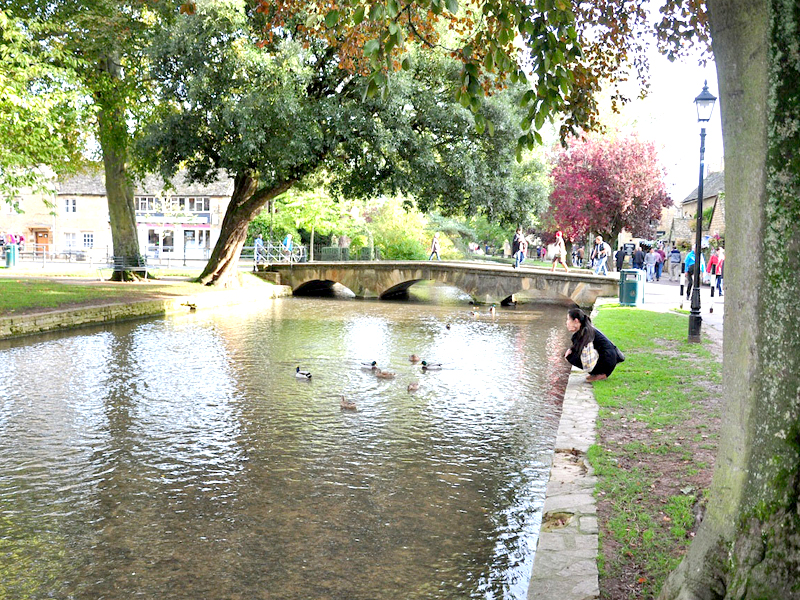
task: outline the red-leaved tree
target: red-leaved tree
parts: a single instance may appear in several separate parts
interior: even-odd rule
[[[611,246],[624,228],[637,237],[651,238],[655,232],[653,224],[660,219],[662,209],[673,204],[665,189],[663,168],[660,164],[654,144],[639,140],[636,135],[620,136],[591,136],[580,139],[571,139],[567,148],[559,148],[552,171],[553,189],[550,199],[551,209],[546,223],[552,230],[560,229],[568,240],[580,239],[589,234],[600,234]]]

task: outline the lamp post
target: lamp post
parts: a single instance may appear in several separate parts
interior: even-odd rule
[[[693,284],[689,322],[688,337],[688,342],[701,342],[701,328],[702,318],[700,312],[700,288],[701,276],[700,272],[701,258],[703,207],[704,152],[706,131],[705,125],[710,119],[717,98],[709,92],[706,80],[702,92],[695,99],[698,121],[701,125],[700,164],[696,222],[696,233],[694,254],[695,260],[693,278]]]

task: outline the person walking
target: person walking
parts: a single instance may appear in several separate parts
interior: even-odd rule
[[[522,235],[521,228],[518,227],[515,232],[514,236],[512,240],[511,251],[511,255],[514,259],[514,268],[518,267],[517,266],[517,255],[519,250],[520,242],[523,237]]]
[[[691,294],[694,283],[694,269],[696,268],[695,249],[694,244],[691,251],[686,256],[684,264],[684,269],[687,278],[686,289],[686,298],[688,301],[691,297]],[[699,266],[700,270],[700,282],[702,285],[702,276],[705,271],[705,261],[701,252],[700,257],[700,262]]]
[[[564,268],[566,272],[570,271],[566,263],[566,258],[567,254],[562,232],[557,230],[556,234],[556,238],[555,242],[556,248],[553,258],[551,272],[554,272],[558,263],[560,263]]]
[[[431,260],[435,254],[437,261],[440,260],[440,253],[439,255],[440,249],[439,234],[440,233],[436,232],[433,237],[431,243],[429,259],[427,260]]]
[[[525,260],[529,244],[526,238],[522,236],[519,242],[518,246],[518,250],[515,256],[515,261],[514,268],[518,268]]]
[[[254,242],[254,256],[256,264],[259,264],[262,260],[266,259],[266,254],[264,250],[263,235],[259,233]]]
[[[566,321],[566,328],[572,335],[572,346],[566,350],[564,357],[571,364],[588,372],[586,382],[591,382],[606,379],[611,375],[618,363],[624,361],[624,356],[618,349],[604,334],[594,327],[589,316],[579,308],[573,308],[568,311]]]
[[[640,245],[637,245],[635,250],[632,256],[632,268],[642,270],[644,267],[645,255],[642,250]]]
[[[655,273],[656,281],[660,281],[660,277],[661,277],[666,260],[666,254],[663,249],[661,245],[655,250],[658,257],[656,265],[656,269]]]
[[[725,255],[724,248],[720,247],[717,249],[718,254],[718,258],[717,275],[716,284],[719,296],[722,297],[723,295],[723,285],[724,269]]]
[[[650,282],[654,281],[656,264],[657,262],[657,255],[654,248],[651,247],[647,254],[645,256],[645,264],[647,275],[646,280]]]
[[[682,261],[682,257],[680,252],[674,244],[671,251],[669,255],[669,276],[671,281],[676,281],[679,279],[680,269],[680,265]]]
[[[616,269],[619,273],[623,267],[626,254],[624,247],[620,247],[616,253],[615,260],[616,258]]]
[[[611,252],[610,246],[602,240],[602,236],[597,235],[595,239],[595,246],[593,252],[593,257],[595,260],[595,274],[601,274],[608,275],[607,262]]]

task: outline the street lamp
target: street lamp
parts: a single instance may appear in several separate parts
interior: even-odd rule
[[[710,120],[716,99],[708,90],[707,81],[705,81],[702,92],[695,99],[698,121],[701,125],[700,164],[696,221],[695,260],[693,278],[693,284],[689,322],[688,337],[688,342],[701,342],[701,328],[702,318],[700,312],[700,286],[701,278],[700,269],[701,261],[703,196],[704,162],[705,139],[706,133],[705,124]]]

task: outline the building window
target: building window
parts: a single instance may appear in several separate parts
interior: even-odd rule
[[[135,200],[135,205],[138,211],[145,212],[154,212],[159,210],[159,204],[160,204],[156,198],[151,196],[138,196],[134,198]]]
[[[76,213],[77,204],[77,200],[73,198],[66,198],[65,201],[65,213]]]
[[[208,212],[210,209],[210,198],[193,198],[191,197],[187,199],[188,203],[188,212]]]
[[[64,232],[64,243],[66,248],[72,248],[76,247],[77,234],[73,232]]]
[[[83,248],[93,248],[94,241],[94,237],[93,232],[83,232]]]

